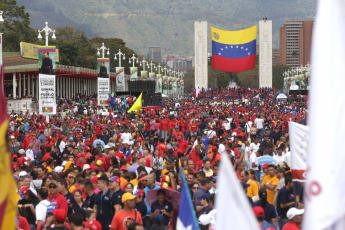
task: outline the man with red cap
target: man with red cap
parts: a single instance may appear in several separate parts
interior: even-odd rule
[[[45,226],[43,226],[42,230],[48,230],[46,229],[53,230],[63,230],[67,229],[65,225],[66,217],[67,219],[67,212],[63,209],[57,209],[52,211],[53,215],[53,216],[48,217],[46,222]],[[54,224],[54,227],[50,228],[51,225]]]
[[[88,222],[83,222],[83,224],[87,230],[102,230],[102,227],[100,223],[96,220],[92,220]]]
[[[259,223],[260,229],[264,230],[271,229],[271,228],[276,229],[276,226],[272,223],[268,222],[264,219],[265,215],[264,210],[261,206],[255,206],[254,208],[253,206],[253,211]]]

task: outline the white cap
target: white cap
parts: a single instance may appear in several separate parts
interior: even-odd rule
[[[105,145],[104,148],[105,149],[109,149],[111,147],[109,145]]]
[[[24,149],[20,149],[18,152],[20,155],[25,154],[25,150]]]
[[[90,165],[88,164],[84,164],[83,169],[83,171],[89,169],[91,169]]]
[[[304,209],[290,208],[287,213],[287,218],[290,220],[294,218],[295,216],[302,215],[304,213]]]
[[[54,170],[55,172],[60,173],[62,170],[63,172],[64,167],[60,166],[56,166]]]
[[[203,214],[199,217],[198,222],[202,225],[207,225],[211,224],[212,225],[210,226],[215,225],[216,221],[216,216],[217,210],[213,210],[207,214]]]
[[[28,175],[27,174],[27,172],[26,171],[22,171],[19,173],[19,177],[24,176]]]

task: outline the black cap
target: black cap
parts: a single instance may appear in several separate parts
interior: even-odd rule
[[[259,190],[259,197],[265,200],[267,200],[267,193],[266,189],[262,188]]]

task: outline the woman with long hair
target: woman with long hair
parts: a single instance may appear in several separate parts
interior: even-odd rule
[[[82,191],[78,189],[74,191],[74,202],[71,208],[71,213],[83,213],[83,207],[82,209],[83,203]]]

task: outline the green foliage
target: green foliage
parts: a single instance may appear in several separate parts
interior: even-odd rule
[[[3,37],[3,51],[7,52],[14,51],[19,51],[20,47],[20,42],[22,41],[26,42],[30,42],[34,41],[35,37],[35,31],[29,26],[30,22],[29,13],[25,12],[25,6],[18,6],[16,0],[0,0],[0,8],[3,12],[4,22],[0,23],[0,32],[4,34]]]

